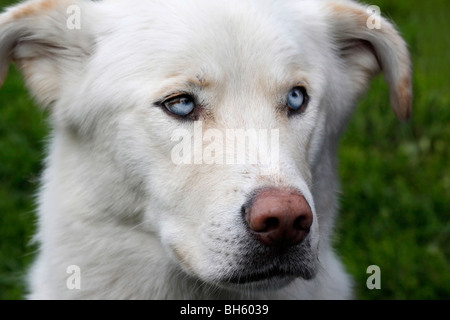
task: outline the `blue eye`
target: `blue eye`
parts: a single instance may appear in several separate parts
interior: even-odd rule
[[[305,88],[301,87],[295,87],[289,92],[287,102],[289,108],[293,111],[298,111],[302,109],[306,104],[307,100],[307,96]]]
[[[191,96],[187,95],[181,95],[170,99],[163,102],[164,107],[170,112],[176,115],[181,116],[185,116],[189,114],[194,110],[195,106],[194,100]]]

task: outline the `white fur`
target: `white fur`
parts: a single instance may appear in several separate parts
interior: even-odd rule
[[[10,59],[20,67],[31,93],[50,111],[53,130],[39,196],[39,231],[36,237],[40,244],[40,252],[30,274],[30,299],[161,299],[244,298],[343,299],[352,297],[351,281],[333,250],[331,240],[337,208],[336,193],[339,189],[335,156],[338,139],[359,97],[374,74],[383,69],[391,94],[393,107],[400,118],[409,116],[411,98],[409,60],[406,46],[390,23],[382,19],[382,30],[369,30],[365,25],[366,7],[350,1],[188,0],[136,0],[130,1],[108,0],[93,2],[82,0],[33,0],[9,9],[0,16],[0,78],[4,79]],[[253,190],[268,186],[297,188],[304,194],[313,210],[314,225],[309,235],[311,243],[310,255],[318,259],[317,275],[311,280],[297,279],[284,285],[263,282],[257,286],[225,284],[220,278],[241,271],[243,254],[252,254],[246,243],[249,238],[239,210]],[[256,165],[175,165],[169,156],[176,143],[170,139],[175,129],[193,130],[193,122],[174,119],[153,104],[168,95],[185,91],[194,92],[202,102],[206,111],[200,115],[204,129],[213,128],[222,132],[234,128],[278,129],[280,133],[280,164],[273,175],[261,175]],[[300,82],[305,85],[311,98],[303,116],[288,118],[280,105],[289,90]],[[81,29],[70,30],[66,24],[70,4],[81,8]],[[75,264],[81,269],[81,289],[69,290],[67,268]]]

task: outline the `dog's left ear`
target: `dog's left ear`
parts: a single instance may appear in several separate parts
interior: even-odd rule
[[[31,92],[41,105],[47,107],[57,100],[63,84],[67,79],[62,76],[73,75],[80,72],[93,46],[93,43],[85,23],[88,12],[87,7],[91,5],[88,0],[31,0],[10,8],[0,15],[0,86],[4,83],[11,60],[19,67]]]
[[[325,8],[330,26],[330,31],[334,40],[337,44],[337,49],[353,82],[355,87],[362,91],[372,77],[383,70],[390,92],[390,103],[397,117],[405,121],[411,116],[412,101],[411,64],[408,50],[405,42],[391,24],[370,7],[366,7],[355,2],[331,0],[325,2]]]

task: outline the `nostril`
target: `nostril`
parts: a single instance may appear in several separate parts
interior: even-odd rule
[[[301,224],[303,219],[300,217],[299,217],[296,219],[295,220],[293,225],[294,229],[299,230],[303,229],[302,228]]]
[[[294,229],[301,231],[301,230],[308,231],[310,228],[311,224],[307,216],[302,215],[298,217],[297,217],[294,222],[293,225]]]
[[[265,226],[264,230],[265,232],[273,230],[278,228],[279,224],[279,220],[278,219],[274,217],[269,217],[265,222]]]

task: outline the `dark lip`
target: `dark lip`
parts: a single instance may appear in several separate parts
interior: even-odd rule
[[[278,267],[274,267],[269,269],[260,271],[256,271],[252,273],[243,274],[239,274],[227,279],[227,282],[235,284],[242,284],[261,281],[270,279],[276,277],[282,278],[287,277],[292,277],[292,275],[289,275],[284,272],[282,272]]]
[[[302,278],[306,280],[309,280],[315,277],[317,269],[304,267],[298,269],[294,272],[293,270],[289,271],[285,271],[281,269],[277,266],[273,266],[273,267],[262,270],[257,270],[251,273],[244,273],[236,274],[231,277],[226,279],[226,283],[237,284],[245,284],[261,282],[273,280],[291,279],[298,278]]]

